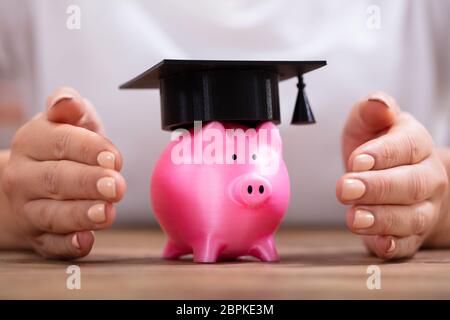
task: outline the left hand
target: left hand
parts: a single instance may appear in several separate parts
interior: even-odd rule
[[[446,213],[448,206],[448,178],[445,168],[438,155],[429,132],[410,114],[402,112],[393,98],[383,93],[377,93],[356,104],[351,111],[344,129],[342,143],[344,162],[348,171],[338,180],[336,190],[337,197],[342,203],[352,205],[347,214],[347,225],[351,231],[362,236],[366,245],[371,252],[384,259],[411,257],[433,233],[440,220]]]

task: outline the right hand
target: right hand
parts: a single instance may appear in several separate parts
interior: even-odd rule
[[[397,259],[411,257],[424,245],[431,243],[430,239],[436,238],[443,223],[448,217],[448,178],[444,162],[435,147],[431,136],[424,126],[411,115],[401,110],[393,98],[382,92],[378,92],[356,104],[349,115],[343,133],[343,154],[348,172],[339,179],[336,191],[337,197],[342,203],[352,205],[347,214],[347,224],[351,231],[362,236],[364,242],[370,251],[383,259]]]
[[[104,136],[101,123],[92,105],[71,88],[60,88],[48,97],[46,111],[37,115],[18,130],[13,140],[10,157],[2,177],[2,188],[8,199],[10,209],[8,213],[25,245],[32,248],[44,257],[67,259],[79,258],[88,254],[93,246],[94,240],[93,230],[105,229],[111,225],[115,218],[115,210],[112,203],[119,201],[123,196],[126,188],[125,180],[119,173],[122,166],[122,157],[114,145]]]

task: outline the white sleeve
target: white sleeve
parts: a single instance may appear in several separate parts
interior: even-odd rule
[[[34,57],[33,44],[32,40],[33,36],[32,28],[31,3],[27,0],[22,1],[8,0],[2,0],[0,3],[0,148],[8,147],[12,135],[20,124],[32,115],[31,107],[34,95],[34,80],[33,61]]]
[[[446,0],[435,0],[428,3],[428,8],[430,15],[430,35],[433,44],[435,64],[435,84],[438,97],[437,101],[438,105],[437,107],[438,113],[435,118],[434,135],[437,144],[443,146],[450,146],[450,43],[449,39],[450,23],[449,17],[450,9],[450,1]]]

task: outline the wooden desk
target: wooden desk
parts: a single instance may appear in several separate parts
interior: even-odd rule
[[[347,299],[386,298],[450,298],[450,251],[442,250],[419,252],[414,259],[395,263],[384,263],[373,257],[368,256],[358,238],[343,230],[298,230],[289,229],[278,232],[277,242],[282,261],[278,263],[261,263],[251,259],[235,262],[205,265],[194,264],[189,260],[177,261],[167,261],[160,259],[160,252],[164,243],[164,235],[158,230],[110,230],[96,233],[97,241],[89,257],[73,262],[48,261],[28,252],[0,252],[0,298],[15,299],[19,298],[94,299],[104,298],[133,299],[214,299],[218,298],[247,299],[304,299],[327,298]],[[66,266],[77,263],[81,268],[81,290],[66,290]],[[377,263],[381,269],[381,290],[368,290],[366,284],[368,276],[366,267]]]

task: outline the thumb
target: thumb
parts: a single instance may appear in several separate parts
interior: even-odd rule
[[[345,164],[347,162],[348,158],[353,150],[364,143],[381,135],[394,124],[396,117],[400,112],[400,109],[394,99],[390,96],[382,92],[379,92],[369,95],[369,97],[357,103],[352,109],[348,117],[343,131],[342,142],[343,159]]]
[[[93,105],[88,100],[84,98],[75,90],[69,87],[61,87],[56,90],[47,98],[46,109],[47,119],[53,122],[69,124],[85,128],[98,133],[103,134],[103,126],[97,113]]]

